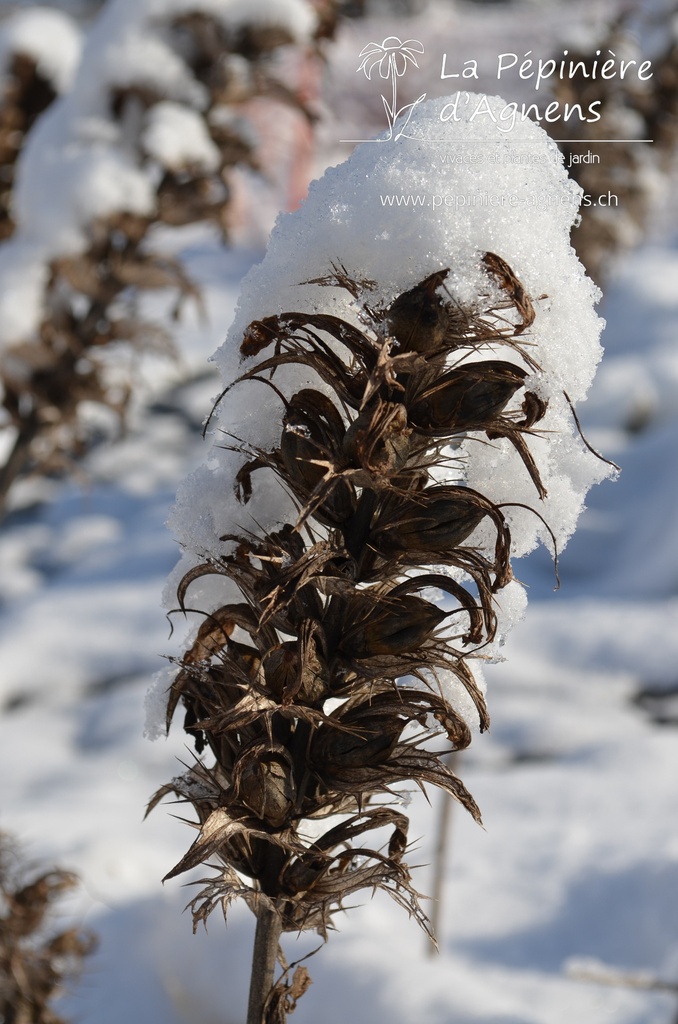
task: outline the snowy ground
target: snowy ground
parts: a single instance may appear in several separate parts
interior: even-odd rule
[[[561,562],[562,588],[554,594],[551,564],[543,550],[515,568],[531,589],[527,616],[506,645],[507,662],[487,670],[492,731],[475,740],[458,769],[484,811],[484,831],[454,810],[439,955],[430,956],[422,935],[383,894],[338,919],[338,932],[308,965],[314,981],[293,1018],[296,1024],[377,1024],[676,1024],[678,995],[587,982],[574,977],[577,961],[594,961],[678,983],[678,541],[676,452],[678,445],[678,237],[666,223],[650,241],[625,260],[604,301],[606,357],[582,416],[589,438],[624,468],[620,482],[600,484]],[[226,930],[215,914],[208,934],[192,935],[185,887],[159,880],[186,850],[188,830],[162,807],[141,823],[146,799],[189,753],[179,731],[153,744],[142,738],[144,693],[163,656],[175,650],[160,603],[165,578],[177,559],[176,547],[164,524],[178,483],[204,455],[199,425],[218,386],[205,360],[227,332],[241,277],[261,252],[221,252],[208,238],[196,238],[188,254],[192,271],[203,282],[209,314],[207,327],[187,313],[180,336],[183,366],[148,377],[147,400],[122,443],[93,452],[79,481],[46,484],[24,494],[25,508],[8,519],[0,531],[0,709],[0,825],[20,837],[33,857],[46,857],[79,873],[83,887],[62,910],[99,932],[100,948],[62,1009],[82,1023],[242,1024],[253,924],[248,911],[235,907]],[[417,796],[411,805],[418,889],[428,892],[438,796],[432,793],[433,809]],[[288,960],[316,947],[313,938],[287,942]]]

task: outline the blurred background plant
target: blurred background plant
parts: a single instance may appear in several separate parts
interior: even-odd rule
[[[35,120],[46,110],[56,97],[70,87],[80,54],[81,34],[77,23],[60,10],[47,8],[39,10],[30,8],[13,14],[0,23],[0,80],[3,84],[0,104],[0,241],[8,237],[15,231],[11,211],[12,194],[17,160]]]
[[[560,140],[575,130],[556,123],[549,129],[559,143],[571,175],[591,198],[611,191],[617,198],[615,205],[590,204],[582,209],[581,223],[573,230],[572,243],[592,278],[602,287],[608,281],[621,254],[642,242],[666,194],[669,175],[674,165],[678,128],[678,5],[661,12],[638,5],[629,5],[590,38],[569,49],[568,58],[582,68],[572,78],[554,79],[553,96],[562,103],[579,104],[583,110],[598,99],[600,120],[580,123],[576,130],[577,138],[588,143],[587,147]],[[634,76],[609,78],[589,77],[598,55],[612,52],[620,59],[652,60],[652,76],[643,82]]]
[[[312,108],[320,39],[333,30],[331,7],[322,16],[305,0],[250,4],[183,2],[159,7],[150,0],[131,6],[112,0],[91,29],[72,86],[27,138],[30,127],[72,76],[77,32],[63,13],[39,9],[17,13],[4,24],[5,85],[0,117],[4,181],[0,226],[6,241],[0,252],[0,312],[0,371],[5,433],[11,437],[0,473],[0,504],[4,502],[14,481],[30,472],[62,472],[102,433],[110,433],[126,413],[138,375],[138,356],[147,350],[171,353],[171,320],[178,317],[185,299],[200,302],[200,294],[161,230],[211,223],[225,240],[239,218],[237,168],[247,168],[268,183],[276,204],[299,201],[308,177],[309,130],[316,116]],[[146,316],[141,307],[144,293],[170,290],[176,297],[168,322]],[[284,134],[287,161],[276,161],[276,134]]]
[[[64,1024],[64,1018],[56,1012],[54,1002],[64,989],[76,981],[83,969],[84,961],[96,949],[96,940],[93,934],[75,927],[61,929],[55,918],[55,908],[64,895],[78,884],[77,876],[58,868],[44,870],[27,862],[25,854],[7,833],[0,832],[0,1018],[4,1024]]]

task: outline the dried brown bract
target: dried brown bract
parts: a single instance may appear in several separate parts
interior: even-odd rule
[[[236,446],[250,456],[237,475],[236,491],[243,506],[251,500],[254,474],[271,470],[297,503],[297,520],[269,534],[229,534],[230,552],[198,563],[183,579],[177,597],[184,610],[193,582],[207,575],[223,577],[241,596],[207,617],[180,663],[168,698],[167,727],[180,703],[186,709],[184,726],[200,751],[212,754],[155,794],[151,807],[170,792],[196,809],[199,833],[187,854],[168,874],[170,878],[214,857],[223,865],[191,904],[196,925],[214,909],[242,896],[257,914],[273,914],[284,931],[316,929],[325,937],[336,912],[356,890],[382,888],[428,930],[404,857],[408,847],[408,819],[397,806],[400,785],[440,786],[480,821],[475,801],[444,760],[445,753],[467,747],[472,732],[454,702],[453,687],[464,688],[474,704],[481,730],[489,725],[487,710],[469,664],[497,634],[494,595],[509,583],[511,536],[502,509],[475,489],[440,481],[434,470],[449,463],[462,440],[472,437],[484,445],[504,436],[519,450],[538,497],[546,493],[527,443],[547,404],[525,388],[535,365],[522,341],[536,313],[521,283],[502,257],[486,253],[487,295],[465,310],[444,291],[448,270],[441,269],[381,307],[369,303],[369,288],[339,267],[316,283],[343,287],[361,300],[357,326],[330,314],[285,312],[250,324],[241,344],[248,365],[236,384],[267,381],[282,405],[280,439],[269,451]],[[285,395],[284,369],[292,365],[318,382]],[[495,535],[493,558],[474,547],[473,533],[482,524],[489,524]],[[448,597],[444,609],[430,597],[436,588]],[[512,358],[494,358],[498,349]]]

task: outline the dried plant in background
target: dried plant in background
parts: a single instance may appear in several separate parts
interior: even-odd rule
[[[8,1024],[64,1024],[64,1019],[54,1011],[53,1002],[66,985],[76,980],[82,970],[84,958],[94,951],[96,943],[93,935],[74,927],[62,930],[52,921],[54,904],[78,883],[75,876],[61,869],[45,871],[27,866],[17,846],[6,833],[0,833],[0,1019]]]
[[[268,115],[273,122],[281,103],[309,124],[314,115],[287,81],[279,55],[308,35],[303,45],[313,48],[314,13],[302,0],[281,5],[279,18],[268,6],[263,14],[256,5],[246,14],[229,0],[216,4],[179,3],[159,15],[150,1],[131,14],[119,3],[109,3],[89,40],[78,75],[68,98],[36,128],[27,151],[15,205],[19,219],[15,247],[0,251],[0,284],[28,290],[21,312],[14,306],[5,321],[0,357],[5,429],[13,431],[15,439],[0,473],[0,504],[17,478],[31,472],[62,471],[92,443],[92,425],[87,413],[95,404],[123,418],[134,388],[137,352],[171,350],[171,339],[165,327],[142,312],[139,301],[150,291],[171,289],[177,294],[176,317],[185,298],[200,299],[180,261],[165,251],[157,230],[213,221],[224,236],[228,235],[232,169],[244,166],[263,173],[248,117],[249,104],[258,99],[274,103]],[[37,222],[38,244],[33,244],[35,215],[30,200],[45,202],[35,191],[47,172],[54,208],[45,210],[46,228]]]
[[[41,75],[34,59],[29,55],[17,52],[12,58],[9,70],[5,77],[0,113],[0,240],[9,237],[15,228],[10,213],[12,187],[14,180],[16,162],[26,135],[37,117],[47,108],[56,96],[53,84]]]
[[[637,102],[638,110],[644,120],[648,137],[652,138],[655,149],[658,153],[660,168],[665,171],[670,170],[674,161],[676,146],[678,142],[678,33],[675,27],[665,35],[666,43],[663,49],[653,62],[654,70],[652,88],[638,96]],[[674,20],[678,13],[678,6],[672,13]]]
[[[21,43],[10,38],[6,43],[5,66],[0,91],[0,240],[10,237],[14,229],[10,208],[17,159],[25,141],[26,136],[36,119],[50,105],[57,95],[56,83],[40,68],[38,58]],[[0,34],[7,28],[0,21]]]
[[[156,794],[150,806],[172,792],[195,807],[200,834],[167,879],[216,857],[222,867],[191,902],[195,925],[241,896],[258,916],[258,927],[248,1024],[285,1020],[279,1001],[284,982],[272,983],[280,931],[317,930],[325,939],[333,916],[356,890],[382,888],[431,934],[404,858],[408,845],[408,821],[392,787],[404,782],[437,785],[481,820],[474,800],[443,759],[444,752],[466,748],[472,732],[450,696],[459,685],[470,695],[482,730],[489,724],[485,703],[469,665],[496,636],[495,594],[511,582],[510,530],[501,507],[470,487],[438,484],[435,476],[470,434],[489,440],[504,436],[516,447],[537,499],[546,493],[528,443],[547,407],[525,380],[540,369],[523,341],[536,313],[521,284],[502,257],[486,253],[487,293],[464,305],[444,293],[448,269],[439,270],[381,307],[369,303],[370,285],[338,266],[315,284],[342,286],[361,303],[361,327],[328,313],[284,313],[251,323],[242,342],[242,356],[256,360],[237,382],[240,387],[266,380],[285,408],[278,447],[265,451],[238,440],[238,449],[250,456],[237,477],[240,500],[247,505],[256,472],[274,472],[299,508],[297,518],[276,531],[223,537],[236,545],[231,554],[207,559],[184,576],[177,595],[181,609],[189,608],[191,583],[211,574],[237,587],[238,597],[208,615],[178,667],[167,710],[167,727],[180,703],[199,755],[207,747],[213,762],[200,761]],[[292,363],[316,373],[330,391],[306,387],[287,397],[276,388],[276,372]],[[485,521],[494,533],[494,557],[484,556],[468,538]],[[445,611],[431,597],[436,590],[451,598]]]
[[[589,204],[582,207],[581,223],[573,230],[572,244],[593,279],[600,285],[605,284],[612,270],[615,256],[637,244],[647,229],[665,178],[673,166],[678,135],[678,45],[672,21],[678,8],[648,17],[628,6],[611,23],[606,38],[597,40],[585,48],[569,47],[567,60],[584,66],[572,78],[554,79],[554,96],[563,103],[579,104],[584,111],[593,101],[600,101],[598,121],[577,123],[576,131],[568,122],[549,125],[549,130],[556,140],[575,134],[589,145],[559,142],[569,172],[591,198]],[[660,28],[662,43],[652,55],[652,77],[640,82],[636,77],[590,78],[591,70],[600,53],[641,57],[635,34],[647,30]],[[616,198],[607,203],[599,203],[597,199],[610,193]],[[621,140],[612,144],[598,140]]]

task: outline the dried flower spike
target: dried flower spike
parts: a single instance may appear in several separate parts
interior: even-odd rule
[[[588,480],[605,475],[578,435],[564,387],[580,392],[587,362],[568,372],[571,349],[558,360],[550,336],[571,328],[584,346],[596,344],[588,285],[566,242],[570,221],[552,214],[547,223],[565,277],[546,289],[513,216],[506,221],[456,216],[453,229],[429,214],[409,236],[411,268],[375,243],[376,190],[395,180],[407,181],[428,158],[424,143],[418,149],[359,152],[342,168],[329,172],[294,219],[294,231],[283,222],[249,288],[233,330],[244,364],[231,375],[214,413],[219,419],[209,465],[194,474],[180,494],[177,520],[188,552],[177,579],[178,609],[196,617],[196,632],[175,667],[164,712],[167,729],[180,704],[199,756],[193,766],[154,795],[151,806],[170,793],[194,806],[198,835],[168,879],[214,858],[219,866],[191,903],[195,925],[240,896],[258,916],[249,1024],[285,1020],[286,975],[272,984],[279,933],[315,929],[325,938],[336,913],[357,890],[382,888],[430,933],[407,865],[408,821],[398,800],[403,784],[441,787],[480,821],[479,807],[443,757],[470,744],[473,726],[487,728],[489,720],[477,666],[492,653],[521,606],[522,589],[513,579],[511,559],[543,533],[551,544],[564,539],[571,524],[553,523],[571,467]],[[293,241],[308,248],[295,279],[282,270],[283,252]],[[440,131],[439,104],[419,110],[415,124],[422,133]],[[350,203],[338,218],[326,199],[341,180]],[[552,154],[543,134],[531,124],[523,132]],[[512,248],[538,288],[528,285],[513,262]],[[502,252],[481,246],[491,225]],[[306,985],[291,981],[288,1010]],[[311,256],[324,266],[321,278],[308,273]],[[470,122],[460,136],[474,140],[479,127]],[[446,260],[431,268],[430,245]],[[567,190],[561,168],[548,171]],[[549,307],[533,299],[549,292]]]

